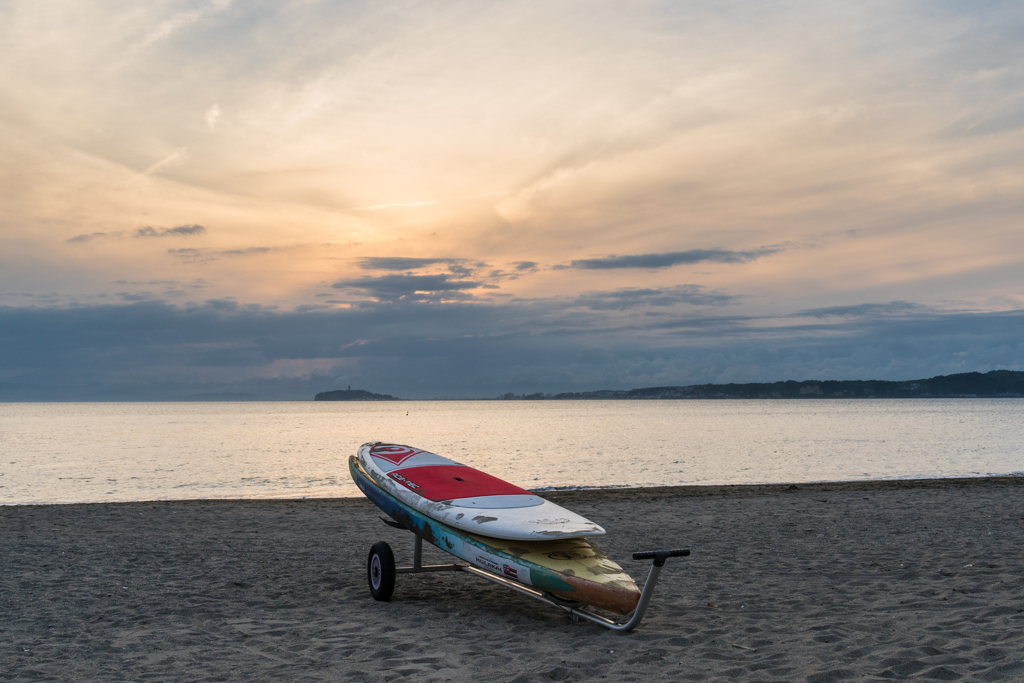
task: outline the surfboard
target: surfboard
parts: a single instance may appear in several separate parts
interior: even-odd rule
[[[362,445],[358,451],[358,461],[376,484],[407,505],[432,518],[458,529],[504,540],[546,540],[603,535],[605,530],[593,522],[515,485],[478,470],[433,453],[403,445],[375,442]]]
[[[434,519],[406,504],[379,485],[361,465],[361,460],[353,455],[349,460],[350,475],[363,493],[387,515],[431,544],[475,566],[503,577],[553,594],[558,597],[622,614],[628,614],[636,608],[640,593],[633,579],[617,564],[605,556],[589,539],[577,537],[543,541],[504,540],[467,532]]]

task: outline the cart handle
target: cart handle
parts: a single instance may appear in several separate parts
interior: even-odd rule
[[[671,557],[690,556],[690,551],[689,547],[684,549],[659,550],[636,552],[631,555],[634,560],[654,559],[654,566],[660,567],[663,566],[666,560]]]

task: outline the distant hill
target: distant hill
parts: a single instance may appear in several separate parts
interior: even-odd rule
[[[314,398],[315,401],[396,401],[403,400],[387,394],[378,394],[363,390],[349,390],[338,390],[323,392],[316,394]]]
[[[811,380],[799,382],[793,380],[770,383],[724,384],[654,387],[629,390],[605,390],[573,393],[520,395],[506,394],[500,398],[523,400],[621,400],[771,398],[811,399],[834,398],[953,398],[976,397],[1024,397],[1024,371],[997,370],[982,374],[975,372],[898,382],[877,380],[825,381]]]

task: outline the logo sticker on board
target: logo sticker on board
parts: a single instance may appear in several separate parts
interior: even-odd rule
[[[375,458],[379,458],[388,461],[395,465],[400,465],[406,460],[425,451],[406,446],[396,445],[381,445],[370,448],[370,455]]]
[[[408,488],[414,490],[421,488],[421,486],[411,481],[405,477],[397,473],[393,472],[388,474],[388,476],[394,479],[402,484]]]

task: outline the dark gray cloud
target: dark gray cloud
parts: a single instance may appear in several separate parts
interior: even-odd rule
[[[129,285],[179,285],[180,283],[175,280],[157,280],[137,281],[117,280],[114,284]]]
[[[173,249],[168,249],[167,253],[190,261],[203,260],[213,260],[215,257],[210,254],[208,250],[204,250],[193,248],[175,248]]]
[[[665,288],[623,288],[611,291],[599,292],[589,292],[574,299],[574,304],[594,310],[623,310],[640,306],[651,306],[666,307],[681,304],[700,306],[724,306],[738,301],[739,297],[715,291],[709,291],[700,285],[683,285]]]
[[[129,286],[163,286],[165,294],[169,292],[183,293],[187,290],[199,290],[204,289],[207,285],[206,281],[201,278],[195,278],[189,281],[169,280],[165,279],[159,280],[147,280],[139,281],[117,280],[113,284]]]
[[[122,292],[117,294],[122,300],[132,302],[152,300],[159,298],[154,296],[149,292]]]
[[[463,259],[441,258],[384,257],[370,257],[359,260],[358,264],[362,269],[373,270],[402,271],[415,270],[437,264],[449,264],[461,262]]]
[[[93,232],[95,233],[83,234],[78,235],[67,240],[67,243],[83,243],[99,239],[107,238],[119,235],[119,233]]]
[[[449,273],[459,278],[466,278],[472,276],[479,268],[486,267],[486,263],[470,261],[466,259],[456,258],[424,258],[402,257],[368,257],[358,261],[358,265],[362,268],[368,270],[401,271],[412,271],[440,264],[446,265]]]
[[[171,228],[163,228],[143,227],[130,234],[135,238],[170,237],[187,237],[205,234],[207,230],[203,225],[195,224],[191,225],[183,225]],[[84,243],[99,239],[123,238],[127,234],[121,231],[113,232],[97,232],[78,235],[67,240],[67,243]]]
[[[369,277],[336,281],[331,286],[336,289],[347,290],[363,294],[377,299],[389,301],[417,298],[435,298],[442,293],[451,293],[480,288],[485,285],[480,282],[456,279],[452,275],[444,274],[420,275],[396,275]]]
[[[259,255],[281,250],[280,248],[270,247],[246,247],[248,248],[212,250],[214,249],[180,248],[167,249],[167,253],[191,262],[205,262],[214,261],[226,257],[239,257]]]
[[[779,245],[743,251],[736,251],[720,249],[696,249],[678,252],[640,254],[636,255],[612,256],[597,258],[574,260],[566,267],[577,269],[611,269],[632,268],[655,269],[684,264],[694,264],[704,262],[729,263],[743,263],[776,253],[783,249]]]
[[[813,317],[817,318],[836,317],[856,317],[905,315],[913,313],[922,313],[930,311],[928,307],[905,301],[893,301],[886,303],[867,303],[855,305],[829,307],[803,310],[793,315],[796,317]]]
[[[275,250],[270,247],[248,247],[250,248],[220,250],[213,253],[222,256],[242,256],[262,254],[268,253]]]
[[[533,261],[519,261],[514,264],[517,271],[526,271],[535,270],[538,268],[538,264]]]
[[[203,225],[194,224],[192,225],[183,225],[171,228],[159,228],[147,227],[139,228],[134,234],[135,238],[181,236],[191,236],[200,235],[206,233],[206,229]]]
[[[704,383],[818,379],[911,379],[958,372],[1024,368],[1024,310],[989,313],[947,313],[925,310],[863,318],[826,317],[808,324],[776,318],[709,314],[707,308],[688,315],[665,306],[666,315],[653,317],[576,307],[566,300],[453,303],[425,303],[401,299],[337,310],[282,311],[226,299],[179,307],[158,300],[115,305],[65,307],[0,307],[0,400],[143,400],[207,392],[247,392],[266,399],[309,399],[317,391],[346,384],[411,398],[447,396],[487,397],[510,391],[523,393]],[[292,366],[316,359],[319,370],[268,377],[267,368],[284,359]],[[606,299],[629,298],[628,292],[612,292]]]

